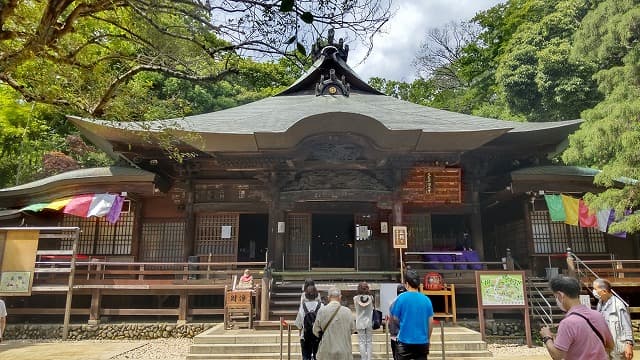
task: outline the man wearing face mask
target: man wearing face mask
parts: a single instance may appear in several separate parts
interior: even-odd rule
[[[577,279],[560,275],[550,279],[550,287],[560,309],[567,313],[560,323],[555,338],[549,327],[544,326],[540,331],[543,343],[553,360],[579,360],[583,359],[596,360],[606,360],[610,358],[608,354],[613,348],[613,338],[603,317],[597,312],[580,303],[579,298],[581,287]]]
[[[633,334],[629,312],[625,303],[611,292],[611,284],[607,280],[599,278],[593,281],[593,295],[598,300],[597,309],[602,315],[607,323],[614,339],[614,350],[610,353],[611,359],[620,360],[629,360],[633,358]]]

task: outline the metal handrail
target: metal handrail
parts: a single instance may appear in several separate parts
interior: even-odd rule
[[[595,263],[594,261],[584,260],[580,259],[576,254],[572,252],[571,248],[567,248],[567,260],[571,267],[571,262],[573,263],[574,269],[577,277],[583,272],[580,271],[580,264],[592,275],[597,279],[602,278],[588,266],[586,262]],[[612,289],[610,289],[611,293],[620,300],[621,300],[626,307],[629,307],[629,304],[625,300],[621,298],[619,294]],[[613,263],[620,260],[609,260]],[[603,263],[608,261],[596,261],[599,263]],[[589,287],[585,285],[585,288],[590,289]]]
[[[533,314],[539,316],[541,321],[548,327],[553,327],[553,307],[547,300],[543,293],[535,285],[534,287],[529,278],[528,280],[530,289],[533,288],[537,294],[539,298],[543,300],[543,304],[538,299],[535,303],[531,301],[531,310]],[[532,300],[531,296],[530,300]]]

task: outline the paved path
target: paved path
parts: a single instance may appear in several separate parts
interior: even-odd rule
[[[0,343],[0,359],[23,360],[104,360],[112,358],[117,355],[132,350],[147,343],[142,341],[136,342],[123,342],[119,341],[99,342],[88,341],[72,342],[46,342],[38,343],[6,340]]]

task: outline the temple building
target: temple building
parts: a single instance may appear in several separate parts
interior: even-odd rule
[[[118,167],[76,170],[0,191],[0,225],[79,226],[82,230],[78,252],[90,256],[125,258],[142,262],[182,262],[195,256],[213,261],[270,261],[276,271],[334,269],[349,271],[397,271],[399,259],[390,239],[393,226],[408,226],[407,252],[472,249],[480,261],[499,261],[509,248],[519,267],[539,274],[570,247],[578,254],[638,258],[638,239],[619,239],[591,227],[574,226],[551,220],[543,195],[564,193],[579,198],[587,191],[601,191],[593,185],[594,170],[553,164],[551,159],[565,148],[568,136],[580,126],[582,120],[536,123],[513,122],[461,114],[418,105],[381,94],[360,78],[346,63],[348,50],[339,42],[315,49],[315,63],[300,79],[276,96],[226,110],[180,118],[145,122],[116,122],[72,116],[67,117],[88,140],[117,160]],[[81,217],[43,207],[34,212],[28,206],[83,194],[112,193],[127,198],[120,217],[113,225],[101,217]],[[184,157],[179,163],[167,151],[167,143]]]

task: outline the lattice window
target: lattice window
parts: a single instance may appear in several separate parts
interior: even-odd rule
[[[119,220],[115,224],[111,224],[104,219],[95,217],[87,218],[78,217],[73,215],[65,214],[60,225],[72,227],[78,226],[81,230],[78,245],[78,253],[89,255],[130,255],[133,236],[134,214],[133,204],[131,204],[130,211],[121,213]],[[71,240],[62,240],[60,248],[63,250],[71,250],[73,241]]]
[[[233,262],[237,261],[238,236],[239,218],[239,214],[199,214],[196,219],[196,253],[199,255],[212,255],[212,261],[229,261]]]
[[[407,251],[431,251],[434,245],[433,242],[432,233],[431,214],[410,214],[405,217],[407,224],[409,224],[408,229],[408,247]]]
[[[285,267],[289,269],[302,269],[308,267],[309,255],[309,248],[311,240],[311,214],[289,214],[287,219],[288,237],[286,255],[286,262]]]
[[[184,259],[184,246],[185,224],[184,220],[180,219],[149,219],[142,226],[140,257],[142,261],[155,262],[182,262]]]
[[[550,253],[564,253],[569,246],[575,253],[605,253],[607,252],[604,234],[595,228],[583,228],[566,224],[563,222],[552,222],[547,210],[531,211],[530,214],[532,230],[532,234],[535,253],[543,254]]]

